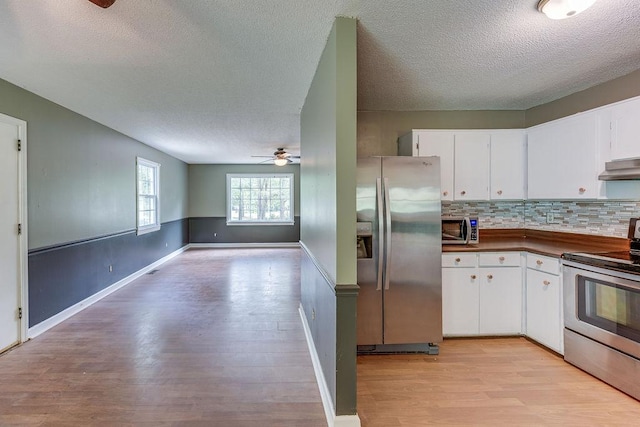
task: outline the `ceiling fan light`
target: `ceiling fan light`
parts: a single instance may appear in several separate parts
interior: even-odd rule
[[[274,160],[274,164],[277,166],[285,166],[288,162],[286,158],[277,158],[275,159]]]
[[[587,9],[594,4],[596,0],[540,0],[538,4],[538,10],[546,15],[550,18],[556,20],[563,19],[577,15]]]

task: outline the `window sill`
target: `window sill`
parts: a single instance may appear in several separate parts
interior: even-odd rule
[[[160,230],[161,226],[159,225],[152,225],[150,226],[138,227],[137,230],[137,235],[141,235],[153,232]]]
[[[226,224],[228,226],[292,226],[295,224],[294,221],[277,221],[279,222],[273,221],[227,221]]]

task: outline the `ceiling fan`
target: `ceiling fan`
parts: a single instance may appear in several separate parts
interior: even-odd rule
[[[269,157],[270,159],[259,163],[264,163],[272,161],[277,166],[283,166],[293,162],[292,158],[293,159],[300,159],[300,156],[291,155],[290,153],[286,152],[284,148],[280,147],[270,156],[251,156],[254,157]]]
[[[115,1],[116,0],[88,0],[91,2],[103,8],[107,8],[111,6]]]

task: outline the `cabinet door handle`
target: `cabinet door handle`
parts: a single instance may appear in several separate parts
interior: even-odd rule
[[[469,277],[473,280],[475,280],[477,276],[476,275],[472,275]]]
[[[546,286],[550,285],[550,281],[546,280],[545,281],[544,279],[543,284]]]
[[[448,191],[444,191],[443,194],[443,196],[447,196],[448,195]]]
[[[459,258],[455,258],[455,262],[457,263],[461,262],[461,259]]]
[[[579,193],[582,194],[586,192],[586,189],[581,187],[580,189],[579,187]]]
[[[543,261],[541,260],[537,260],[536,263],[538,266],[542,265],[543,263]]]
[[[505,257],[504,256],[500,256],[499,259],[500,262],[504,262],[505,261]]]
[[[464,191],[460,191],[462,192],[459,194],[464,195],[466,194],[466,191],[462,190]]]
[[[502,195],[503,191],[502,190],[498,190],[497,193],[498,195]]]
[[[494,279],[493,278],[493,275],[489,274],[488,276],[487,274],[487,279],[490,280]]]

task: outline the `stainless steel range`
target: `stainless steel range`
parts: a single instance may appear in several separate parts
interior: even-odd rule
[[[640,220],[632,219],[630,227],[631,251],[602,253],[563,253],[563,288],[565,325],[564,336],[565,360],[640,400],[640,257],[633,249],[640,245]]]

